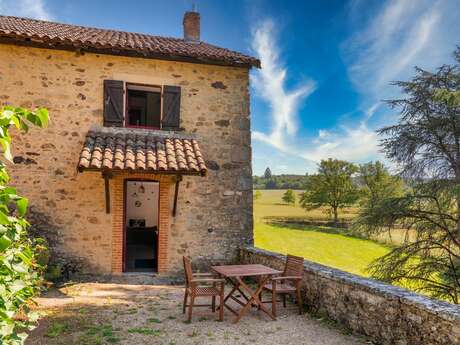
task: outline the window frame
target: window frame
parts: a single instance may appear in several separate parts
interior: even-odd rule
[[[125,81],[124,84],[124,127],[126,128],[143,129],[160,130],[162,129],[163,113],[163,101],[164,89],[163,85],[157,85],[140,83],[128,82]],[[130,85],[146,87],[155,88],[160,88],[160,127],[150,126],[146,126],[130,125],[129,122],[128,99],[128,86]]]

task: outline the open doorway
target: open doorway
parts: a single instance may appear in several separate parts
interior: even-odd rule
[[[125,239],[124,272],[156,272],[158,264],[158,236],[159,192],[159,183],[152,181],[127,180],[125,184]]]

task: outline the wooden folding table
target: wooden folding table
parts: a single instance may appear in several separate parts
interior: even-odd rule
[[[260,301],[259,296],[264,286],[273,275],[278,275],[282,272],[260,264],[250,264],[248,265],[233,265],[213,266],[212,269],[219,275],[224,278],[233,286],[231,291],[226,296],[223,303],[226,308],[236,315],[234,322],[238,322],[247,312],[251,306],[256,307],[266,313],[270,318],[274,320],[276,319],[272,312],[264,306],[264,304]],[[254,291],[248,284],[243,281],[244,277],[258,277],[257,287]],[[241,305],[243,307],[238,311],[234,310],[226,301],[230,299]],[[240,299],[234,294],[238,293],[244,300]]]

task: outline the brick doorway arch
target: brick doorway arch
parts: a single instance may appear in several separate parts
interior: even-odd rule
[[[124,272],[123,266],[124,260],[124,233],[125,221],[124,216],[125,196],[124,189],[125,181],[136,179],[148,181],[155,181],[159,182],[159,198],[158,241],[158,262],[157,267],[158,273],[164,273],[168,271],[168,246],[170,227],[171,208],[170,207],[170,190],[174,180],[174,176],[166,175],[158,175],[137,173],[131,174],[123,172],[114,176],[111,180],[112,226],[112,268],[111,270],[113,274],[120,274]]]

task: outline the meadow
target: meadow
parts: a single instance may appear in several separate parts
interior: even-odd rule
[[[327,210],[321,209],[306,211],[297,204],[293,206],[283,203],[281,197],[285,190],[261,190],[262,196],[254,202],[254,232],[255,246],[261,248],[285,254],[288,253],[301,256],[308,260],[326,265],[364,276],[368,276],[366,269],[371,262],[389,252],[390,248],[387,244],[376,241],[358,238],[347,235],[346,232],[324,226],[304,225],[297,224],[286,225],[270,222],[274,218],[294,220],[319,221],[329,221],[329,216]],[[340,219],[350,220],[357,216],[358,208],[349,208],[340,211]],[[297,200],[301,192],[296,190]],[[398,237],[398,232],[391,237]]]

